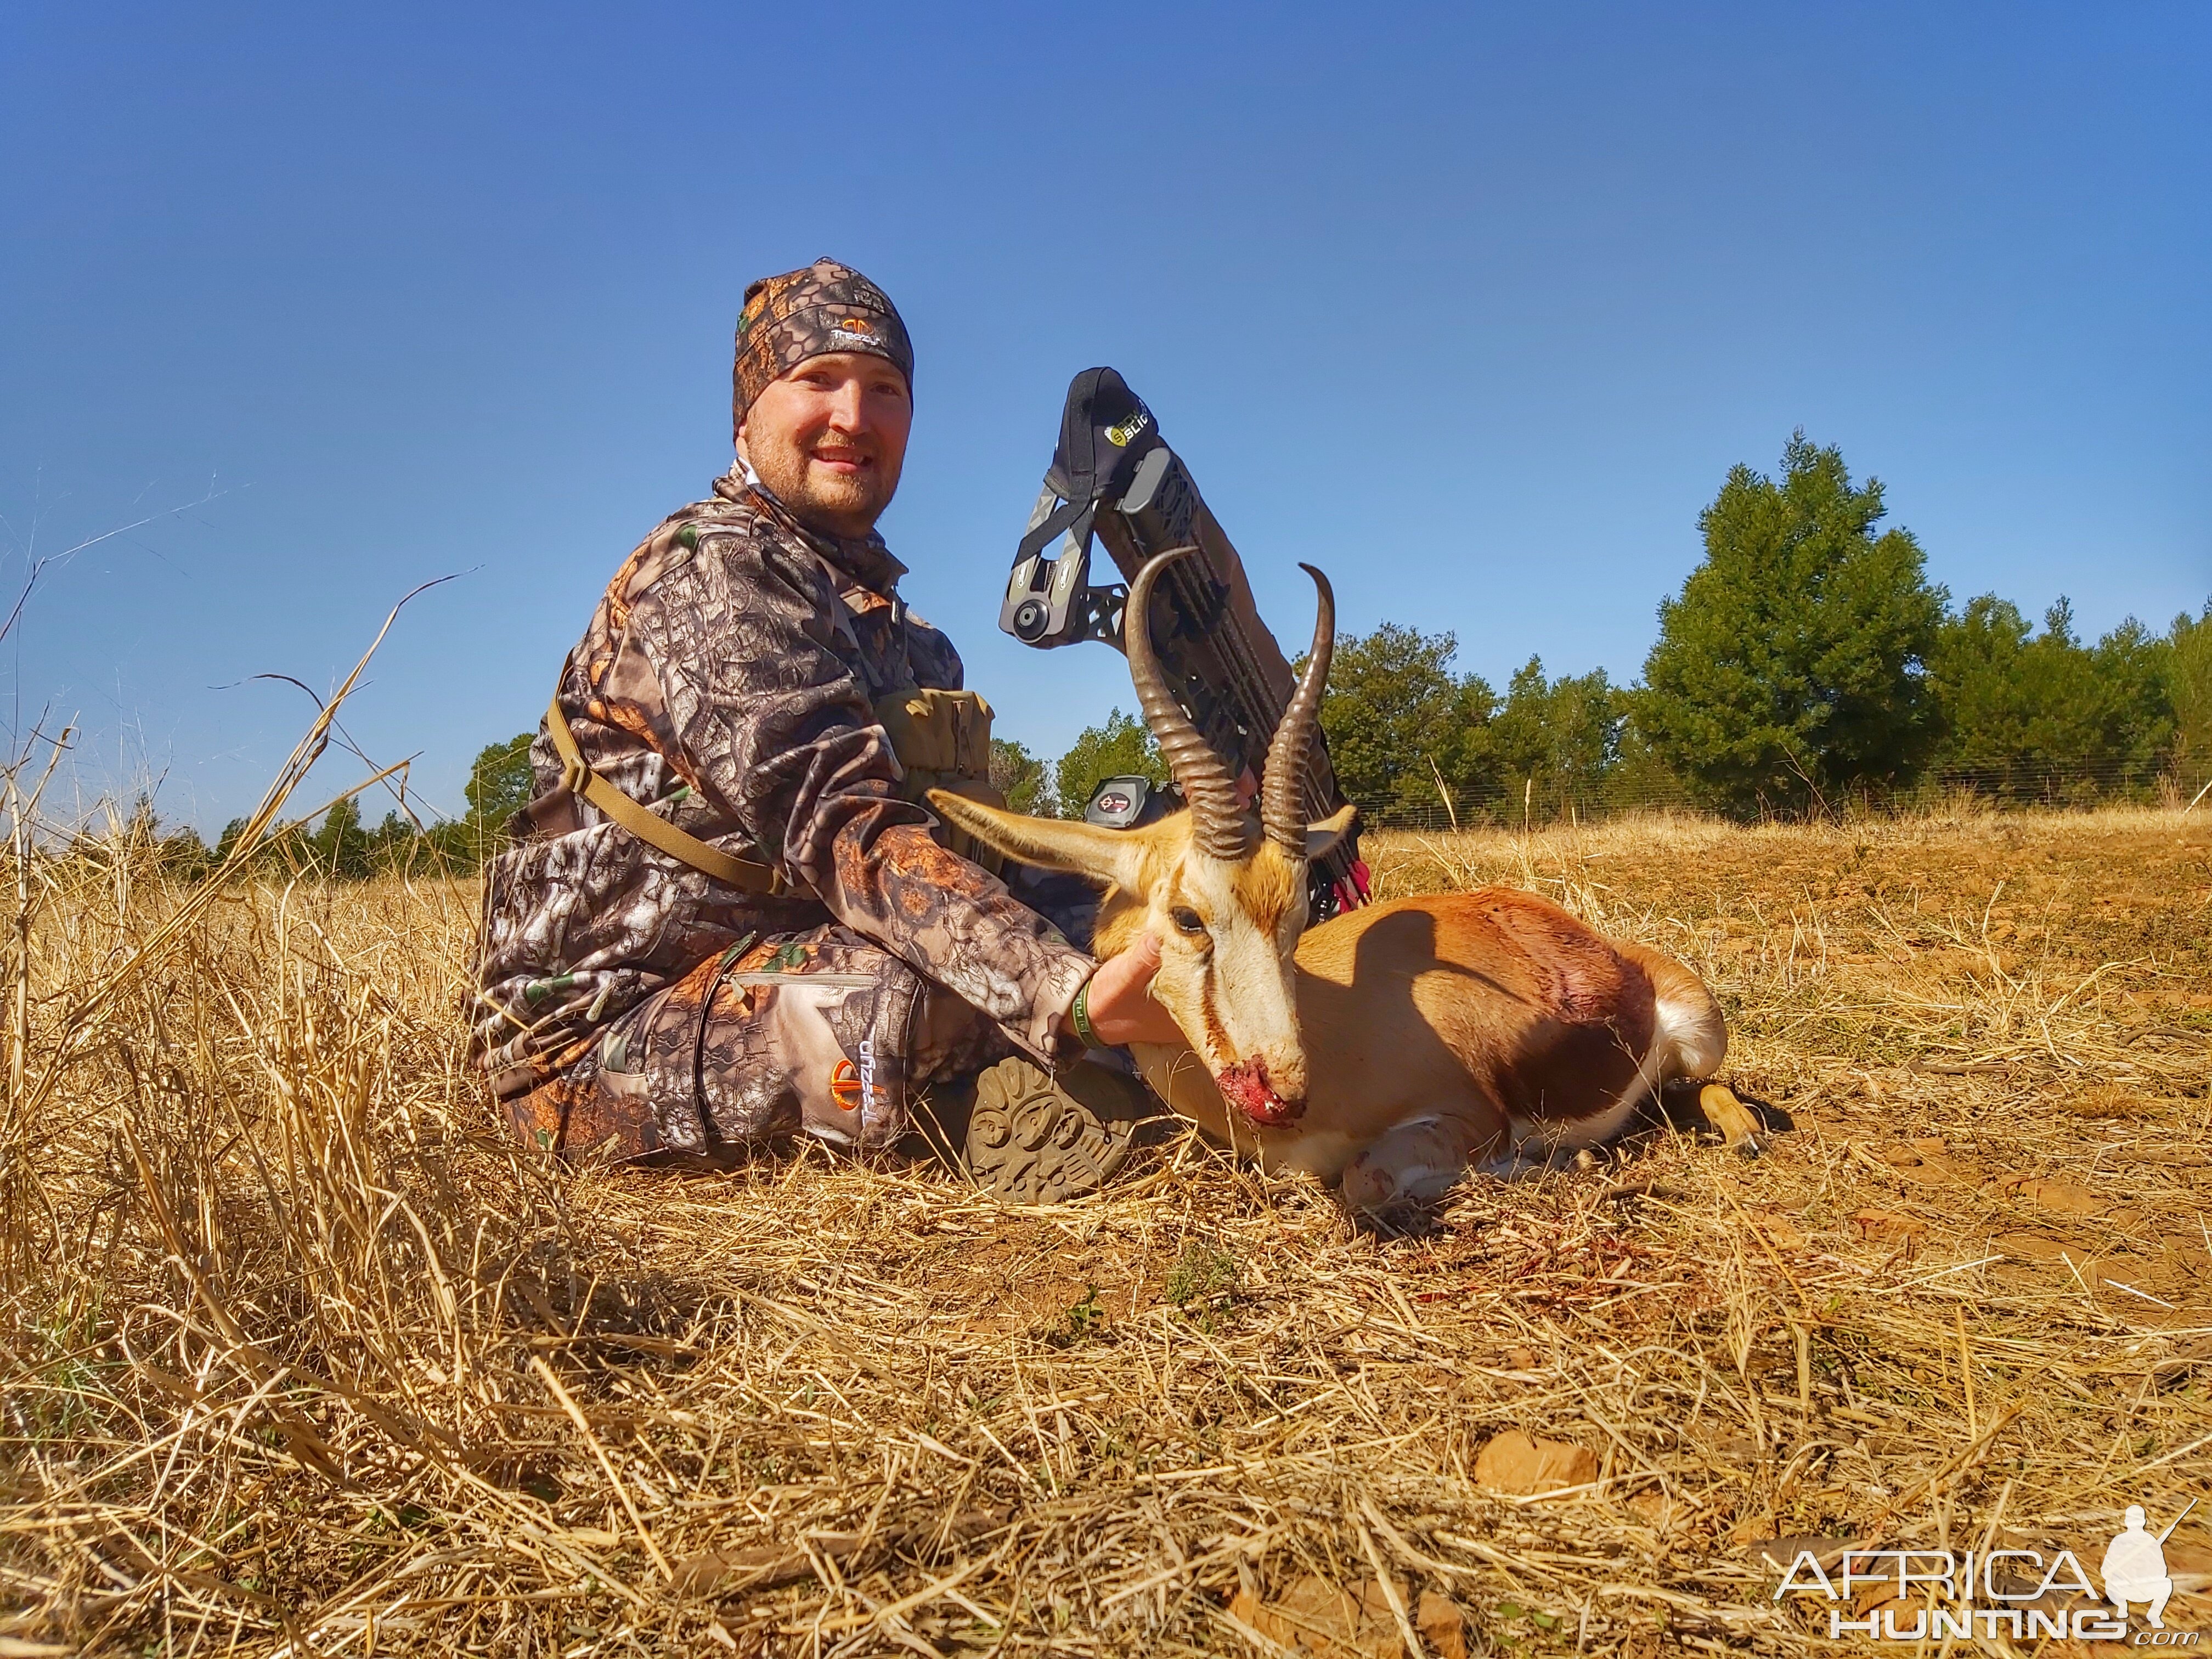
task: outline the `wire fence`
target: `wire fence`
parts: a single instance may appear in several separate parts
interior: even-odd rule
[[[1439,786],[1430,800],[1403,799],[1362,814],[1364,828],[1433,833],[1455,830],[1535,827],[1669,810],[1781,820],[1891,816],[1942,810],[2005,811],[2060,810],[2122,804],[2212,808],[2212,757],[2190,763],[2113,758],[2075,763],[2029,763],[1935,769],[1906,788],[1860,789],[1832,799],[1809,789],[1790,799],[1768,801],[1752,811],[1729,811],[1675,777],[1615,775],[1564,783],[1542,777],[1500,778],[1480,786],[1448,791]]]

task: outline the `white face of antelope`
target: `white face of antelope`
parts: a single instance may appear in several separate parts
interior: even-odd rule
[[[1175,1018],[1230,1106],[1256,1124],[1291,1122],[1304,1111],[1308,1071],[1296,1005],[1293,951],[1307,921],[1306,866],[1264,840],[1249,856],[1237,862],[1220,860],[1192,845],[1150,894],[1151,930],[1161,939],[1161,964],[1152,994]]]
[[[1231,1107],[1261,1126],[1291,1122],[1304,1110],[1309,1079],[1296,1001],[1294,951],[1308,921],[1307,870],[1351,827],[1352,808],[1303,830],[1301,852],[1292,855],[1276,840],[1261,839],[1226,858],[1209,852],[1194,836],[1192,814],[1182,813],[1141,830],[1118,832],[1080,822],[1027,818],[942,791],[932,791],[928,803],[952,824],[1018,861],[1085,876],[1108,888],[1097,928],[1103,953],[1127,950],[1146,932],[1160,941],[1160,963],[1150,993],[1170,1014]]]
[[[1261,1126],[1292,1121],[1304,1109],[1308,1069],[1296,1006],[1293,951],[1307,921],[1306,869],[1351,827],[1351,806],[1317,825],[1307,818],[1312,746],[1334,641],[1334,596],[1322,572],[1304,566],[1317,585],[1317,622],[1306,668],[1285,705],[1266,753],[1256,825],[1248,817],[1228,763],[1212,749],[1181,704],[1157,653],[1153,593],[1164,572],[1200,550],[1188,545],[1154,556],[1130,583],[1122,637],[1139,703],[1162,754],[1190,805],[1185,812],[1142,830],[1121,832],[1079,823],[1046,824],[933,791],[930,803],[954,823],[1017,860],[1086,874],[1111,886],[1098,929],[1102,946],[1121,950],[1133,942],[1131,911],[1141,906],[1162,952],[1151,994],[1170,1012],[1231,1107]]]

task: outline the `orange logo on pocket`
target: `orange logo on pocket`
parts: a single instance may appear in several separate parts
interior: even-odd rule
[[[860,1110],[864,1095],[862,1079],[857,1068],[849,1059],[841,1059],[834,1066],[830,1084],[830,1092],[840,1108],[848,1112]],[[883,1091],[878,1085],[875,1092],[880,1097]]]

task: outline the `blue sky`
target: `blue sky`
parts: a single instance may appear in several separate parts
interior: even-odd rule
[[[1149,399],[1253,568],[1263,609],[1289,637],[1310,625],[1301,559],[1332,572],[1347,629],[1389,619],[1457,632],[1462,663],[1500,683],[1533,652],[1553,672],[1638,672],[1665,596],[1698,558],[1695,517],[1738,460],[1771,471],[1795,426],[1875,477],[1955,596],[1996,589],[2035,613],[2064,592],[2086,632],[2203,605],[2212,586],[2212,10],[2201,4],[1413,7],[65,6],[17,2],[0,21],[0,572],[148,514],[198,502],[50,568],[0,655],[0,717],[82,716],[81,788],[159,780],[162,809],[211,828],[248,807],[313,711],[275,672],[323,688],[343,674],[401,592],[457,571],[401,617],[348,722],[380,764],[421,750],[415,787],[451,811],[475,750],[535,723],[561,659],[623,554],[726,465],[730,328],[746,280],[834,252],[887,287],[918,342],[917,425],[902,493],[884,522],[915,607],[951,631],[1007,734],[1052,754],[1128,690],[1119,659],[1101,646],[1034,653],[996,633],[995,603],[1074,371],[1111,362]]]

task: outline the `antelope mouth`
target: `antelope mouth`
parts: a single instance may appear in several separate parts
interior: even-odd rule
[[[1304,1111],[1304,1101],[1285,1102],[1271,1084],[1265,1061],[1257,1058],[1228,1066],[1216,1074],[1217,1085],[1226,1102],[1254,1124],[1270,1127],[1297,1120]]]

